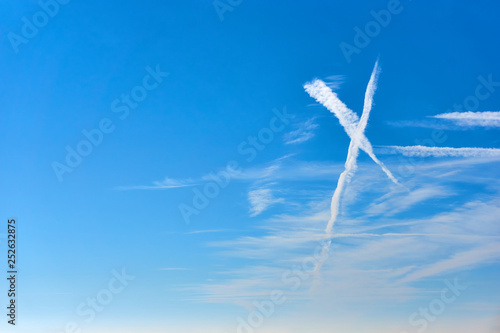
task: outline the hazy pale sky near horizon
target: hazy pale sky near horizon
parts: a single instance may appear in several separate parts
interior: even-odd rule
[[[1,43],[0,150],[3,156],[0,199],[4,221],[15,216],[19,226],[19,310],[17,327],[1,323],[7,332],[198,332],[260,332],[264,333],[335,332],[457,332],[500,333],[500,220],[499,142],[500,117],[499,4],[489,1],[286,1],[66,1],[5,1],[0,4]],[[336,97],[358,116],[362,115],[367,86],[377,59],[380,68],[365,136],[376,156],[398,180],[396,185],[368,155],[366,141],[339,197],[339,213],[331,235],[324,232],[331,214],[330,203],[346,163],[355,122],[329,111]],[[321,103],[303,86],[318,79],[326,85],[331,104]],[[332,242],[319,270],[313,271],[326,241]]]

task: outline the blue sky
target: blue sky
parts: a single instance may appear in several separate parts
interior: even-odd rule
[[[60,333],[80,329],[84,332],[305,332],[500,332],[499,237],[500,83],[498,5],[487,1],[388,1],[310,2],[218,1],[61,1],[47,8],[42,1],[5,1],[0,5],[1,113],[2,191],[0,199],[4,219],[16,217],[19,227],[19,323],[9,331]],[[348,134],[332,104],[319,100],[303,86],[320,79],[327,101],[340,101],[361,118],[368,83],[378,59],[379,68],[368,125],[362,133]],[[332,213],[330,204],[352,144],[362,149],[339,196],[339,209],[332,233],[324,232]],[[364,133],[378,158],[398,181],[393,183],[365,152],[368,146],[355,138]],[[361,41],[357,31],[379,26]],[[270,316],[256,304],[274,304]],[[329,254],[311,262],[318,250],[329,249]],[[100,304],[90,317],[89,297]],[[444,302],[442,290],[446,288],[453,301]],[[454,294],[448,285],[468,286]],[[430,308],[432,321],[418,312]],[[358,50],[346,56],[345,44]]]

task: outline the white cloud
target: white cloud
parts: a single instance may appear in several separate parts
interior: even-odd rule
[[[396,127],[414,127],[427,128],[447,130],[464,130],[467,128],[457,126],[457,125],[447,123],[443,123],[434,119],[424,119],[422,120],[399,120],[393,121],[395,120],[385,121],[388,125]]]
[[[496,242],[492,242],[485,245],[455,254],[450,258],[433,263],[406,276],[400,282],[405,283],[414,281],[431,276],[444,273],[445,272],[458,269],[462,269],[472,266],[477,266],[486,262],[500,259],[500,243]]]
[[[390,154],[399,153],[404,156],[427,157],[496,157],[500,156],[500,149],[492,148],[461,148],[439,147],[429,147],[417,145],[418,146],[383,146],[382,149],[383,153]]]
[[[314,98],[336,116],[353,143],[368,154],[382,169],[393,182],[398,183],[389,170],[385,166],[375,155],[371,144],[366,137],[364,131],[358,131],[358,125],[363,119],[360,120],[357,114],[347,107],[338,97],[323,81],[317,79],[304,85],[304,88],[309,95]],[[365,103],[363,112],[365,112],[365,108],[371,109],[371,105],[374,92],[376,88],[376,81],[378,73],[378,62],[377,62],[371,77],[365,96]]]
[[[331,214],[325,230],[327,237],[331,236],[333,228],[338,216],[341,197],[342,196],[345,184],[349,181],[357,167],[357,160],[360,148],[364,150],[382,169],[386,174],[394,183],[398,183],[391,173],[385,166],[374,154],[370,143],[364,134],[373,103],[373,99],[377,86],[378,77],[380,70],[377,61],[372,72],[365,94],[363,110],[361,119],[351,110],[346,107],[338,98],[322,81],[318,80],[304,85],[305,90],[314,98],[323,105],[339,119],[339,121],[351,139],[345,164],[345,169],[341,174],[338,180],[337,186],[331,200]],[[322,248],[322,257],[326,254],[332,241],[328,241]],[[314,271],[319,271],[323,262],[318,262]]]
[[[327,86],[332,90],[334,91],[340,89],[340,88],[345,81],[346,77],[343,75],[332,75],[327,77],[326,77],[324,81]]]
[[[500,127],[500,112],[496,111],[474,112],[468,111],[470,112],[458,112],[444,113],[433,116],[433,118],[449,120],[460,126],[475,127],[473,126],[490,127]]]
[[[378,215],[383,214],[387,216],[391,216],[401,212],[403,212],[420,203],[432,198],[449,196],[453,192],[447,191],[444,187],[429,185],[431,186],[422,187],[414,190],[401,192],[397,195],[392,196],[380,202],[372,203],[366,211],[369,215]]]
[[[284,136],[285,144],[298,144],[303,143],[309,140],[314,137],[314,131],[318,126],[314,121],[314,117],[301,124],[298,129],[285,134]]]
[[[493,128],[500,127],[500,111],[470,112],[454,112],[444,113],[432,116],[427,119],[415,120],[410,120],[388,121],[387,123],[392,126],[399,127],[416,127],[440,129],[453,130],[467,130],[474,129],[474,127],[480,127]]]
[[[114,189],[121,190],[148,190],[167,189],[178,188],[197,185],[192,179],[182,180],[177,180],[170,178],[166,177],[161,181],[154,181],[152,185],[127,186],[119,186]]]
[[[197,234],[210,233],[214,233],[225,232],[230,231],[227,229],[213,229],[209,230],[197,230],[184,233],[187,234]]]
[[[271,189],[262,188],[260,189],[253,190],[248,193],[248,199],[251,205],[250,212],[252,216],[256,216],[260,214],[272,205],[276,203],[281,203],[285,201],[281,198],[274,198]]]

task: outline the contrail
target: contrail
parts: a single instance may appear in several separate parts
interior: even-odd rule
[[[338,215],[340,198],[345,182],[357,168],[357,158],[359,155],[359,150],[362,137],[368,122],[369,115],[372,107],[373,97],[376,87],[379,72],[378,61],[376,63],[366,90],[363,111],[361,119],[359,120],[355,130],[352,134],[345,165],[345,169],[341,174],[331,202],[331,216],[325,231],[327,234],[331,234],[333,226]]]
[[[490,148],[461,148],[439,147],[429,147],[417,145],[418,146],[388,146],[382,147],[385,153],[399,153],[404,156],[413,157],[496,157],[500,156],[500,149]]]
[[[364,133],[364,126],[362,131],[358,132],[358,126],[361,121],[367,122],[368,116],[363,120],[358,118],[357,114],[347,107],[338,97],[323,81],[316,79],[311,83],[307,83],[303,86],[310,96],[314,98],[336,116],[350,138],[355,141],[359,148],[366,152],[370,156],[374,162],[378,164],[390,179],[396,184],[398,184],[397,180],[385,166],[375,155],[371,144],[366,137]],[[373,101],[373,95],[376,89],[376,81],[379,71],[377,62],[365,95],[365,102],[364,111],[368,108],[368,115]]]
[[[458,112],[444,113],[433,116],[433,118],[446,119],[452,121],[458,125],[463,126],[471,126],[494,127],[500,127],[500,112],[496,111],[473,112],[469,111],[467,112]]]
[[[352,175],[356,169],[357,165],[357,158],[359,155],[359,149],[368,150],[373,149],[364,135],[373,102],[373,97],[376,89],[378,77],[380,71],[377,60],[366,90],[362,116],[359,120],[356,114],[346,107],[326,85],[323,87],[321,81],[317,80],[311,85],[305,85],[306,90],[310,95],[328,108],[331,112],[335,114],[350,137],[351,138],[344,170],[339,177],[337,186],[332,197],[331,206],[331,216],[326,227],[325,231],[328,242],[323,246],[320,257],[324,258],[331,244],[331,239],[333,227],[338,216],[340,199],[345,183]],[[323,261],[317,263],[314,271],[317,272],[322,267]],[[361,146],[362,144],[369,145],[369,148]],[[392,180],[393,178],[389,171],[388,175]],[[324,90],[326,86],[328,91]],[[335,95],[333,97],[327,95]]]

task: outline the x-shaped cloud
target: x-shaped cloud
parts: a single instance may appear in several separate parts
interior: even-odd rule
[[[351,139],[351,147],[359,148],[366,152],[382,169],[393,182],[397,184],[398,182],[389,170],[385,166],[375,155],[371,144],[366,137],[364,133],[372,106],[373,102],[373,98],[376,88],[379,71],[378,62],[377,62],[371,76],[365,95],[363,113],[360,120],[357,114],[347,107],[338,97],[323,81],[317,79],[310,83],[307,83],[303,86],[310,96],[314,98],[336,116],[348,135]]]
[[[377,86],[379,71],[378,61],[377,60],[372,73],[365,94],[364,105],[361,118],[344,104],[332,90],[322,81],[317,79],[310,83],[307,83],[303,86],[310,96],[314,98],[336,116],[351,140],[345,165],[345,169],[341,174],[331,202],[331,215],[325,230],[328,240],[322,249],[321,257],[324,258],[328,251],[330,246],[333,227],[338,216],[340,199],[346,181],[351,177],[357,166],[357,158],[359,154],[359,149],[365,151],[382,169],[395,184],[399,184],[397,180],[387,168],[374,154],[372,146],[364,134],[372,107],[374,94]],[[315,268],[315,272],[319,271],[324,261],[319,261]]]
[[[344,104],[332,90],[322,81],[317,79],[310,83],[307,83],[303,86],[310,96],[314,98],[336,116],[351,140],[345,165],[345,169],[339,177],[338,184],[332,199],[331,208],[331,216],[326,229],[326,233],[330,235],[338,213],[340,197],[345,183],[355,170],[357,166],[357,158],[359,154],[359,149],[365,151],[382,169],[395,184],[399,184],[397,180],[387,168],[375,155],[371,144],[366,137],[364,133],[366,128],[373,102],[373,98],[377,85],[379,70],[378,61],[377,61],[370,78],[365,95],[363,111],[361,118]]]

